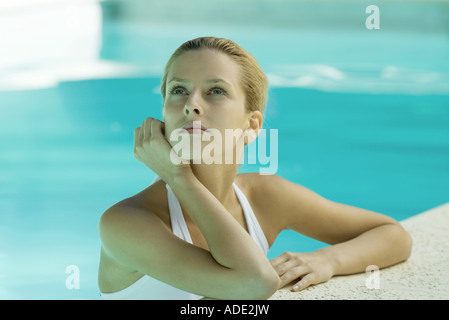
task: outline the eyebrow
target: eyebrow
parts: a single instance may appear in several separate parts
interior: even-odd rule
[[[232,86],[232,84],[227,81],[223,79],[217,78],[213,79],[211,79],[204,81],[207,83],[222,83],[226,84],[230,86]],[[190,81],[186,79],[175,77],[168,81],[169,83],[174,82],[189,83]]]
[[[177,82],[188,83],[189,81],[185,79],[175,77],[168,81],[169,83],[172,82]]]
[[[228,85],[232,85],[227,81],[222,79],[218,79],[219,78],[215,79],[211,79],[206,81],[206,83],[224,83]]]

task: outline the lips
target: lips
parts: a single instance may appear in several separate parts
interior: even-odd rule
[[[208,129],[204,126],[200,124],[202,123],[199,121],[195,121],[192,123],[188,123],[183,126],[182,129],[186,130],[189,133],[200,133],[205,131]]]

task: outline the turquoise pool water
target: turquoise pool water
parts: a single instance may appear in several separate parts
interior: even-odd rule
[[[253,31],[217,30],[217,35],[234,39],[254,54],[269,75],[272,84],[265,119],[265,129],[279,129],[279,162],[277,174],[307,187],[332,200],[380,212],[401,220],[449,201],[449,41],[447,35],[379,33],[368,38],[366,33],[268,30],[263,34],[271,40],[268,50]],[[99,249],[97,225],[101,213],[112,204],[143,189],[151,182],[155,175],[133,158],[133,130],[148,116],[160,117],[161,98],[157,91],[161,76],[142,67],[143,72],[122,76],[59,82],[57,86],[31,90],[0,90],[0,141],[2,148],[0,155],[0,299],[99,299],[96,281]],[[155,42],[133,41],[133,37],[139,38],[132,26],[113,25],[105,35],[101,54],[98,59],[130,63],[134,61],[139,68],[148,60],[159,66],[163,64],[172,50],[183,41],[203,33],[193,28],[166,39],[138,29],[158,44],[159,51],[151,50]],[[284,251],[309,251],[324,245],[289,232],[283,232],[269,253],[270,259]],[[80,288],[68,289],[66,268],[71,265],[79,267]],[[244,165],[242,171],[258,170],[255,166]]]

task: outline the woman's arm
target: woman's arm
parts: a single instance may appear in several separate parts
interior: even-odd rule
[[[335,275],[340,275],[364,272],[369,265],[375,265],[380,268],[393,265],[405,260],[410,256],[412,241],[410,236],[397,221],[387,216],[367,210],[327,200],[310,190],[279,177],[272,176],[270,183],[264,184],[282,200],[277,202],[281,229],[292,229],[300,233],[332,245],[310,253],[285,253],[271,261],[281,278],[282,286],[300,278],[302,279],[293,286],[293,290],[300,290],[310,285],[326,281]]]
[[[185,176],[179,177],[170,184],[173,191],[184,209],[187,211],[194,222],[199,228],[206,239],[211,253],[215,261],[224,267],[231,269],[240,270],[249,279],[254,278],[254,282],[258,282],[262,279],[269,280],[271,276],[275,275],[274,271],[265,255],[250,236],[208,189],[201,184],[193,174]],[[277,276],[272,279],[275,282]]]
[[[142,125],[143,132],[150,126],[151,137],[141,137],[136,131],[136,139],[138,158],[157,173],[169,184],[182,206],[199,228],[206,240],[210,251],[199,248],[177,238],[162,222],[157,215],[142,209],[121,205],[113,207],[104,214],[100,221],[100,236],[105,252],[118,262],[132,270],[136,270],[184,290],[213,298],[232,299],[250,299],[267,298],[273,294],[279,285],[279,277],[264,254],[247,233],[208,189],[203,186],[188,167],[176,168],[169,159],[170,146],[162,134],[160,121],[153,119]]]

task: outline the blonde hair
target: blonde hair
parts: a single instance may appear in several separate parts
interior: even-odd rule
[[[161,85],[161,91],[164,101],[166,94],[166,83],[169,70],[173,61],[184,53],[192,50],[209,49],[216,50],[225,54],[231,58],[241,67],[242,73],[242,87],[246,95],[246,106],[247,110],[264,112],[268,91],[268,83],[267,78],[256,60],[251,54],[231,40],[222,38],[208,37],[200,37],[183,43],[172,55],[166,65]]]

